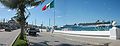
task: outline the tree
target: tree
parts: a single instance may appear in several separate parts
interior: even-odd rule
[[[24,14],[28,11],[27,7],[38,6],[39,4],[44,2],[44,0],[0,0],[1,3],[8,8],[14,10],[14,8],[17,12],[16,15],[18,15],[13,17],[17,23],[18,22],[21,26],[21,30],[20,37],[22,39],[24,39],[24,29],[26,21],[26,20],[28,17],[30,13],[28,15]]]

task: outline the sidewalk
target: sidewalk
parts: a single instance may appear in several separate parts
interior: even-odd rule
[[[20,29],[16,30],[15,30],[11,32],[0,32],[0,46],[12,46],[13,43],[19,34],[20,33]]]
[[[58,33],[55,32],[54,34],[58,34],[64,36],[64,37],[68,37],[68,39],[69,39],[68,35],[69,36],[73,37],[69,40],[76,41],[77,41],[81,42],[95,45],[108,46],[120,46],[120,40],[112,40],[107,37],[102,37],[90,36],[80,35],[68,34],[64,33],[60,33],[56,32]]]

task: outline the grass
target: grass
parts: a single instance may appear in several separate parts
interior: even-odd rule
[[[27,46],[27,40],[25,36],[27,35],[24,35],[24,40],[20,39],[20,35],[19,35],[16,40],[12,46]]]

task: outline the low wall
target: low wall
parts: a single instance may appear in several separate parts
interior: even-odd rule
[[[46,32],[46,29],[39,29],[40,32]]]
[[[91,35],[110,35],[110,31],[65,31],[55,30],[54,32],[67,33],[74,34],[78,34]]]

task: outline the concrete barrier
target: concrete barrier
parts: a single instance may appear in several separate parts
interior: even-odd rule
[[[116,27],[112,27],[110,30],[110,39],[114,39],[115,40],[120,39],[120,29]]]
[[[115,40],[120,39],[120,28],[114,27],[113,27],[108,31],[68,31],[56,30],[53,32],[65,33],[72,34],[76,34],[89,35],[98,35],[105,36],[109,36],[110,39],[114,39]]]
[[[55,30],[54,32],[66,33],[73,34],[77,34],[90,35],[110,35],[110,31],[67,31]]]
[[[40,32],[46,32],[46,29],[39,29]]]

